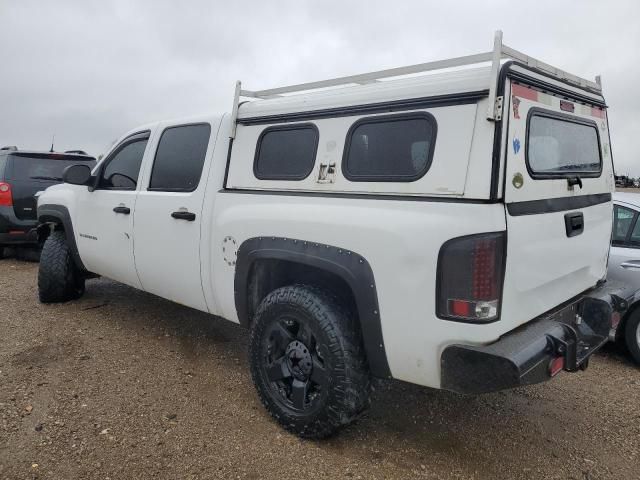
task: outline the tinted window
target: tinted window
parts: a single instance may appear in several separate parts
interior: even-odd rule
[[[79,164],[85,164],[92,168],[95,166],[95,160],[91,159],[75,158],[71,157],[55,158],[55,156],[27,156],[15,154],[11,156],[12,160],[12,171],[11,175],[14,180],[26,180],[49,181],[61,182],[64,170],[69,166]]]
[[[614,222],[612,239],[613,243],[621,244],[625,241],[629,232],[633,225],[635,214],[633,210],[616,205],[614,207]]]
[[[640,221],[636,221],[633,228],[633,229],[629,238],[629,242],[634,246],[640,246]]]
[[[310,174],[314,167],[318,141],[318,131],[314,125],[309,124],[305,125],[295,125],[283,127],[272,127],[265,130],[259,138],[254,163],[254,174],[258,179],[271,180],[302,180]]]
[[[535,113],[529,118],[527,153],[527,159],[529,168],[532,174],[542,176],[561,176],[575,174],[596,176],[600,174],[602,168],[597,127],[594,123],[558,117],[549,116],[542,113]]]
[[[142,139],[131,141],[118,149],[111,157],[103,170],[99,186],[102,188],[131,190],[135,189],[137,184],[141,163],[148,140],[146,137]]]
[[[414,181],[422,177],[428,170],[432,161],[436,131],[436,123],[432,115],[422,114],[401,115],[371,118],[358,121],[351,129],[348,135],[343,163],[343,173],[350,181]]]
[[[6,155],[4,155],[0,154],[0,181],[4,180],[7,174],[5,171],[5,166],[7,162],[6,159]]]
[[[178,191],[192,191],[197,188],[201,175],[210,135],[210,124],[199,124],[167,128],[163,133],[157,149],[152,172],[149,190]]]

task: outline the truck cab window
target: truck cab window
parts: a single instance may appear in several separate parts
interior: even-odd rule
[[[183,191],[190,192],[195,190],[199,184],[210,136],[211,128],[209,124],[194,124],[167,128],[163,133],[156,152],[150,183],[149,190],[160,191]]]
[[[117,150],[113,154],[106,164],[102,171],[99,183],[99,188],[117,190],[132,190],[136,188],[141,164],[148,138],[142,138],[125,144]]]

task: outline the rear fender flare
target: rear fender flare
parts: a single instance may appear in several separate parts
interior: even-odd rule
[[[252,266],[255,261],[265,259],[288,261],[321,269],[338,276],[345,281],[353,293],[358,310],[360,326],[367,358],[372,375],[384,378],[390,378],[391,374],[388,363],[382,333],[381,318],[373,272],[367,260],[356,252],[333,246],[297,239],[273,237],[255,237],[245,241],[238,247],[234,283],[235,304],[240,323],[246,327],[250,325],[248,287]]]

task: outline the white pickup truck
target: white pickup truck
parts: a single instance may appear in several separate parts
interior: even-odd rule
[[[614,178],[605,102],[599,83],[576,77],[505,46],[498,31],[491,52],[408,67],[262,91],[243,90],[238,82],[232,113],[142,126],[124,135],[96,167],[72,166],[65,173],[65,184],[48,188],[38,199],[39,236],[44,242],[38,282],[41,302],[67,301],[82,295],[86,278],[98,274],[250,328],[249,365],[262,403],[284,427],[304,437],[322,438],[348,423],[367,407],[371,377],[392,378],[471,395],[545,381],[560,372],[586,368],[590,355],[601,346],[627,306],[623,294],[604,280],[611,237]]]

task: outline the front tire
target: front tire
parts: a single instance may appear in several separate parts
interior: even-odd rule
[[[64,233],[60,231],[53,231],[45,242],[41,253],[38,277],[38,284],[39,300],[43,303],[63,302],[80,298],[85,292],[85,279],[75,265]]]
[[[625,323],[624,338],[627,348],[633,360],[640,365],[640,309],[634,311]]]
[[[338,301],[325,291],[303,285],[281,287],[270,293],[259,305],[251,330],[249,349],[251,373],[261,401],[272,416],[286,429],[304,438],[322,438],[330,435],[354,420],[369,404],[370,379],[359,331],[353,319]]]

